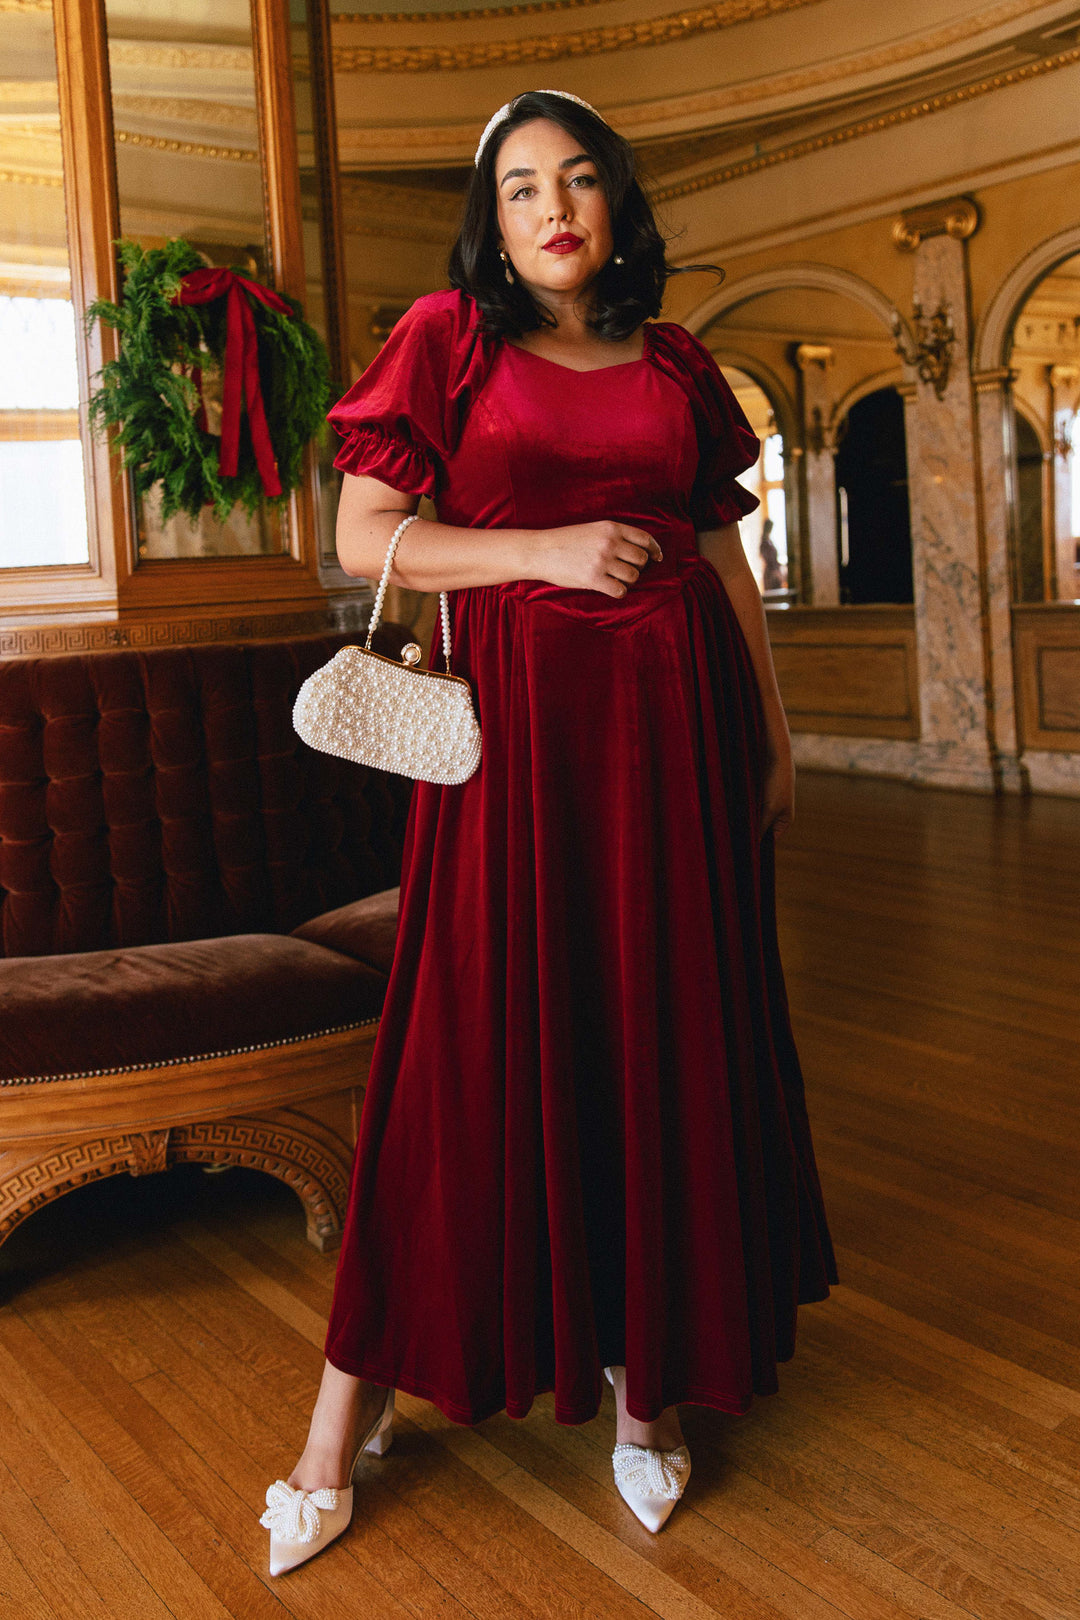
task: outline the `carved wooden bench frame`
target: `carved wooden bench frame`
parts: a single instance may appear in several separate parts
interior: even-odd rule
[[[264,1171],[290,1186],[305,1207],[308,1240],[322,1252],[332,1252],[340,1244],[361,1105],[379,1020],[375,1019],[274,1045],[111,1071],[0,1082],[0,1243],[38,1208],[78,1186],[116,1174],[151,1174],[184,1162],[244,1166]]]

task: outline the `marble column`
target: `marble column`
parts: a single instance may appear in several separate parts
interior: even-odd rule
[[[1080,452],[1080,446],[1072,437],[1077,432],[1075,419],[1080,399],[1080,366],[1057,363],[1049,368],[1048,378],[1050,391],[1053,431],[1053,529],[1055,545],[1054,554],[1054,598],[1060,601],[1071,601],[1077,596],[1076,541],[1072,520],[1072,488],[1074,459]]]
[[[1012,605],[1017,596],[1013,566],[1016,457],[1014,439],[1015,423],[1010,393],[1017,374],[1006,367],[973,375],[977,427],[985,561],[985,599],[993,720],[993,738],[1000,784],[1005,791],[1022,792],[1028,789],[1027,773],[1021,761],[1018,741],[1013,664]]]
[[[835,449],[832,421],[832,392],[828,374],[834,358],[832,349],[824,345],[804,343],[797,346],[795,357],[800,374],[804,447],[805,506],[810,574],[809,601],[815,606],[839,604],[839,570],[836,510]]]
[[[920,710],[919,776],[929,783],[988,791],[995,788],[998,776],[992,737],[992,693],[982,565],[974,403],[970,362],[969,304],[965,239],[978,223],[974,207],[963,198],[905,214],[893,232],[898,246],[913,253],[913,300],[928,318],[944,307],[955,334],[946,375],[935,374],[928,344],[921,349],[924,377],[914,363],[909,372],[916,385],[906,405],[906,414]]]

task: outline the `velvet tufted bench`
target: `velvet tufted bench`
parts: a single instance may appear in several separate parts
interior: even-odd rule
[[[34,1209],[82,1182],[125,1171],[140,1175],[182,1161],[248,1164],[286,1180],[305,1204],[309,1238],[326,1250],[339,1239],[362,1092],[394,948],[399,866],[412,783],[310,751],[291,729],[291,706],[302,680],[352,637],[336,635],[276,643],[224,644],[0,662],[0,1242]],[[393,656],[408,638],[399,626],[383,623],[374,645]]]

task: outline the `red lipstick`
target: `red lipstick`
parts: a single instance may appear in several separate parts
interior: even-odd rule
[[[544,250],[559,253],[568,253],[574,251],[583,244],[583,240],[572,233],[565,232],[552,237],[544,246]]]

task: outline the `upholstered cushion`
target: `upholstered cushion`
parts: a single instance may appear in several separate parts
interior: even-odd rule
[[[293,936],[323,946],[367,964],[388,975],[392,963],[396,939],[400,890],[398,886],[317,916],[293,931]]]
[[[379,1016],[387,979],[364,962],[291,936],[251,934],[181,943],[56,956],[0,960],[0,1079],[83,1073],[227,1051],[293,1039]]]
[[[266,931],[286,933],[305,919],[397,881],[412,782],[314,752],[298,739],[291,724],[292,705],[302,680],[355,636],[342,634],[268,643],[222,644],[0,661],[0,956],[36,956]],[[374,643],[393,654],[409,636],[399,626],[380,623]]]

